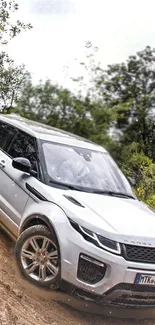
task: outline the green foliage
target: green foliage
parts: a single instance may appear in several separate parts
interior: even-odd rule
[[[10,1],[4,0],[0,0],[0,45],[4,45],[8,43],[9,40],[15,37],[23,30],[31,29],[32,28],[31,24],[25,24],[18,20],[14,23],[15,24],[11,23],[10,15],[18,10],[18,5],[14,0]]]
[[[1,66],[0,73],[0,111],[4,113],[9,113],[18,97],[22,84],[27,77],[27,73],[25,70],[24,66],[15,67],[13,60],[12,61],[4,51],[0,55],[0,68]]]
[[[122,148],[121,154],[119,158],[119,161],[120,167],[126,176],[133,178],[136,180],[136,185],[135,192],[138,197],[145,202],[153,207],[155,207],[155,200],[154,202],[155,194],[154,196],[155,190],[155,165],[149,157],[145,156],[143,152],[140,151],[140,145],[136,143],[132,143],[131,145],[126,146]]]
[[[128,144],[134,141],[140,143],[142,149],[147,156],[154,159],[154,150],[153,137],[155,118],[154,114],[155,102],[155,50],[148,46],[142,51],[133,56],[130,56],[126,62],[121,64],[116,64],[108,66],[108,69],[104,71],[100,69],[100,73],[95,80],[96,90],[105,103],[107,107],[115,109],[116,114],[117,116],[115,122],[115,128],[121,130],[122,134],[119,140],[123,141],[124,145]]]
[[[11,15],[18,10],[18,4],[14,0],[10,1],[0,0],[0,44],[1,48],[0,57],[0,113],[9,113],[18,97],[21,87],[26,77],[27,77],[27,73],[24,66],[15,67],[14,61],[10,58],[4,50],[4,46],[7,44],[9,40],[15,37],[23,30],[27,30],[33,27],[29,24],[25,24],[18,20],[14,23],[11,22]]]
[[[101,103],[92,102],[89,97],[75,96],[68,90],[51,83],[49,79],[44,83],[40,82],[38,85],[34,86],[29,78],[25,83],[23,87],[22,91],[17,101],[15,111],[29,118],[31,118],[68,131],[79,135],[88,138],[95,139],[95,135],[99,138],[98,141],[102,142],[102,137],[106,135],[108,130],[109,124],[112,118],[112,114],[110,114],[110,111],[105,109]]]

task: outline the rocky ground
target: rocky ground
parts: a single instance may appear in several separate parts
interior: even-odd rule
[[[25,281],[21,278],[16,270],[13,252],[13,242],[2,232],[0,232],[0,325],[77,325],[134,325],[136,324],[155,325],[155,320],[124,320],[110,318],[103,316],[94,315],[81,311],[77,311],[71,307],[76,307],[73,303],[75,301],[67,295],[59,294],[59,298],[55,293],[51,293],[40,291],[32,286],[32,287]],[[88,310],[86,305],[83,309]],[[65,305],[66,301],[70,306]]]

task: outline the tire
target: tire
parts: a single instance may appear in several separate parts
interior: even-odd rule
[[[39,287],[50,289],[58,289],[60,280],[61,272],[61,266],[60,251],[57,239],[55,233],[50,230],[45,226],[41,225],[35,225],[25,230],[17,240],[15,247],[15,256],[17,264],[18,269],[21,275],[22,275],[33,284]],[[48,255],[51,254],[51,256]]]

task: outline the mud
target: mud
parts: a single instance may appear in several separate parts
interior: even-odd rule
[[[48,292],[34,287],[22,278],[17,271],[13,253],[14,245],[10,239],[0,230],[0,325],[60,325],[58,324],[67,325],[134,325],[138,324],[151,325],[155,325],[155,320],[151,320],[119,319],[119,317],[142,318],[147,316],[147,315],[143,315],[143,311],[134,313],[127,311],[109,309],[105,309],[105,314],[111,316],[117,316],[117,318],[108,317],[103,314],[103,307],[99,307],[95,310],[91,303],[84,303],[67,295],[62,293]],[[155,311],[150,309],[148,315],[155,318]],[[90,314],[90,312],[98,313],[96,314]]]

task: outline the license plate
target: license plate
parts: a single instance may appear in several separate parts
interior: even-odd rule
[[[136,278],[135,283],[141,285],[146,285],[155,286],[155,275],[151,275],[147,274],[143,275],[145,274],[137,274]]]

